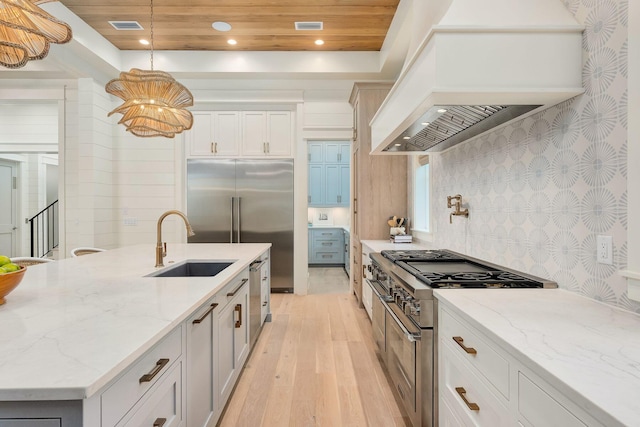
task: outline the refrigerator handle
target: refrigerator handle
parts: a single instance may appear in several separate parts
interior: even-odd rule
[[[230,234],[229,243],[233,243],[233,239],[234,219],[234,213],[235,197],[231,197],[231,212],[230,216],[231,220],[230,229]]]
[[[237,197],[237,243],[241,243],[241,221],[240,223],[241,215],[241,197]]]

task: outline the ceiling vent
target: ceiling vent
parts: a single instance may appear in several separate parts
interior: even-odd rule
[[[323,22],[295,22],[295,29],[298,30],[323,30]]]
[[[143,30],[144,28],[136,21],[107,21],[117,30]]]

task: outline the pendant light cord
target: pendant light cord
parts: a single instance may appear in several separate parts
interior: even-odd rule
[[[151,41],[150,39],[151,50],[150,54],[151,64],[151,69],[153,72],[154,68],[153,62],[154,46],[154,35],[153,20],[154,16],[153,5],[153,0],[151,0],[150,3],[151,14],[150,29],[150,35]]]

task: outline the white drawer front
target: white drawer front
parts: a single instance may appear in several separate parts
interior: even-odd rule
[[[509,398],[509,362],[483,340],[468,326],[455,319],[452,315],[445,310],[441,310],[440,329],[439,334],[441,343],[443,341],[453,344],[457,353],[465,359],[476,369],[508,400]]]
[[[561,404],[532,381],[521,372],[518,373],[518,412],[522,416],[533,426],[548,427],[582,427],[587,426]]]
[[[182,332],[179,326],[146,353],[136,362],[113,384],[102,394],[101,398],[103,426],[114,426],[136,403],[168,370],[181,355]],[[146,375],[154,377],[141,382],[141,378]],[[169,359],[166,363],[160,361],[164,359]]]
[[[453,345],[446,343],[441,343],[440,349],[439,388],[441,395],[441,401],[446,400],[451,404],[453,412],[457,414],[463,421],[463,425],[488,426],[494,427],[505,426],[511,426],[508,409],[500,401],[470,368],[468,362],[459,356]]]
[[[182,402],[182,363],[180,362],[173,367],[169,372],[157,385],[151,392],[149,396],[132,415],[131,417],[117,427],[137,427],[141,426],[150,427],[176,427],[180,425],[183,419]]]

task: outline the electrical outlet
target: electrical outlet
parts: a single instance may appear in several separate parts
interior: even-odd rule
[[[612,258],[612,236],[597,235],[597,259],[598,263],[605,264],[613,265]]]

